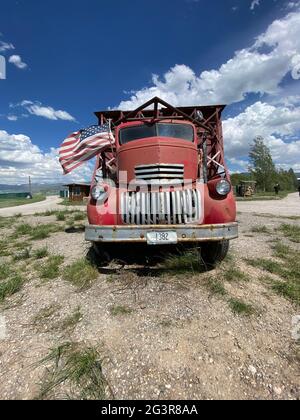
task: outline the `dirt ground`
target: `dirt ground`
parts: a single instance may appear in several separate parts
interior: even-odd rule
[[[0,321],[2,318],[2,338],[0,334],[0,398],[5,399],[30,399],[38,397],[44,379],[51,366],[49,362],[40,363],[52,349],[66,342],[77,342],[97,349],[101,355],[103,374],[109,386],[111,396],[117,399],[300,399],[299,344],[292,337],[292,318],[300,314],[299,306],[276,293],[261,281],[264,274],[260,269],[249,266],[245,260],[271,256],[274,240],[278,239],[300,253],[300,245],[285,239],[277,227],[284,222],[299,226],[299,220],[289,219],[284,209],[284,217],[279,217],[278,202],[268,202],[267,212],[262,202],[239,206],[240,238],[232,242],[228,269],[238,268],[250,280],[223,281],[226,292],[232,299],[241,299],[256,310],[248,316],[233,312],[226,298],[207,286],[207,281],[220,276],[222,266],[213,272],[159,275],[160,268],[121,266],[115,263],[99,270],[98,277],[88,289],[80,290],[59,275],[55,280],[42,281],[34,268],[28,271],[27,280],[19,292],[5,299],[0,305]],[[84,241],[82,229],[77,228],[51,234],[49,238],[30,242],[33,250],[46,246],[50,254],[65,256],[62,268],[87,254],[90,245]],[[22,216],[16,224],[27,223],[34,225],[57,222],[54,216]],[[72,329],[61,329],[53,327],[79,307],[81,315]],[[287,199],[292,216],[300,216],[299,199],[295,194]],[[2,241],[13,232],[13,228],[5,227],[1,230]],[[56,308],[48,317],[40,318],[41,311],[48,307]],[[35,267],[36,262],[29,260],[17,263],[22,267]],[[253,232],[253,226],[266,226],[266,232]],[[10,262],[10,256],[2,256],[0,262]],[[128,308],[121,311],[112,312],[112,308]],[[280,207],[287,209],[282,201]],[[56,393],[55,398],[64,397]]]

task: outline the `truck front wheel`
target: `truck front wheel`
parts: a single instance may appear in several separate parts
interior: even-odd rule
[[[222,240],[224,241],[202,243],[200,251],[201,255],[201,258],[205,265],[209,268],[214,268],[225,259],[228,253],[229,249],[229,240]]]

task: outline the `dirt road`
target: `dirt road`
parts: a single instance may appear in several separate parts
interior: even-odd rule
[[[230,258],[219,268],[211,272],[200,272],[191,260],[183,271],[184,260],[179,261],[179,269],[164,270],[162,266],[123,266],[115,262],[103,267],[87,269],[80,259],[88,253],[89,245],[84,242],[82,228],[73,215],[67,215],[67,221],[57,222],[55,216],[43,217],[24,216],[16,221],[14,226],[2,226],[0,246],[0,287],[5,278],[5,271],[9,279],[13,278],[13,270],[18,270],[26,280],[13,296],[7,296],[0,306],[0,399],[57,398],[80,398],[82,389],[89,383],[90,398],[101,398],[99,383],[89,377],[90,371],[84,370],[84,382],[79,386],[70,379],[61,385],[60,380],[67,372],[69,360],[79,360],[82,355],[91,363],[93,375],[97,372],[104,375],[106,396],[124,399],[300,399],[300,343],[292,334],[292,321],[300,312],[299,304],[287,295],[299,291],[299,286],[286,288],[284,279],[263,269],[261,259],[269,261],[264,267],[273,268],[296,281],[300,251],[300,244],[289,239],[280,228],[282,223],[297,228],[300,222],[295,218],[278,218],[279,211],[289,216],[299,215],[299,202],[294,194],[283,201],[239,203],[240,238],[232,243]],[[34,240],[28,235],[18,237],[14,242],[9,238],[24,223],[34,226],[59,225],[60,230],[41,240]],[[70,343],[85,353],[78,353],[75,358],[69,359],[62,349],[69,349]],[[78,284],[86,275],[93,280],[87,288],[79,288]],[[55,254],[64,257],[64,261],[52,259]],[[31,251],[18,256],[21,248]],[[48,257],[41,252],[45,246],[49,252]],[[274,245],[280,254],[274,256]],[[36,249],[40,251],[39,260],[35,253]],[[97,355],[97,364],[93,358]]]
[[[276,215],[289,216],[300,216],[300,200],[299,193],[295,193],[287,195],[287,197],[281,200],[252,201],[240,201],[237,203],[238,211],[245,213],[268,213]]]
[[[57,196],[48,196],[45,200],[40,202],[18,206],[13,207],[9,207],[0,209],[0,216],[5,217],[11,217],[17,214],[28,215],[32,215],[36,213],[40,213],[45,212],[49,210],[51,211],[56,210],[62,210],[63,208],[59,203],[63,200]],[[83,209],[83,207],[78,207],[78,209]]]

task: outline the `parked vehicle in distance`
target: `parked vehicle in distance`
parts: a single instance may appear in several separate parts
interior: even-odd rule
[[[206,264],[213,266],[226,258],[230,240],[238,237],[238,225],[236,221],[236,205],[224,156],[221,116],[224,106],[196,106],[176,108],[156,97],[133,111],[105,111],[96,113],[100,124],[111,122],[115,138],[115,145],[110,152],[102,153],[97,159],[87,208],[89,224],[86,228],[86,240],[93,242],[98,248],[107,244],[124,244],[124,253],[129,244],[137,243],[152,246],[179,244],[197,245]]]

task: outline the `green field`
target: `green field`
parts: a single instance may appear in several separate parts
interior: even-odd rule
[[[35,194],[33,197],[33,199],[19,198],[0,198],[0,208],[11,207],[18,206],[26,204],[30,204],[42,201],[44,201],[46,197],[45,196],[44,194]]]

